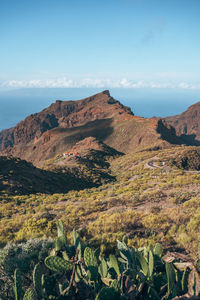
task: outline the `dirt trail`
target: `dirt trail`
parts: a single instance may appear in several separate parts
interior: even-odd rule
[[[169,166],[167,166],[165,162],[164,163],[163,161],[161,166],[156,164],[157,156],[156,156],[152,158],[150,158],[152,159],[147,162],[146,163],[144,166],[145,168],[156,169],[162,169],[166,171],[168,171],[172,168]],[[200,171],[196,170],[192,171],[194,170],[181,170],[187,173],[196,174],[200,172]]]

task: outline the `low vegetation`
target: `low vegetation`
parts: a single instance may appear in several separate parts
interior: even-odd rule
[[[181,169],[188,170],[195,170],[199,171],[200,169],[200,151],[198,148],[194,147],[194,149],[192,148],[187,149],[178,154],[177,156],[172,159],[171,160],[171,164]]]
[[[0,241],[2,249],[0,253],[0,281],[2,299],[15,299],[12,291],[14,271],[16,280],[19,276],[22,280],[23,297],[31,297],[32,279],[32,273],[42,266],[42,271],[50,286],[53,279],[56,285],[55,292],[47,292],[48,288],[43,287],[44,298],[53,299],[73,299],[72,297],[83,299],[101,299],[101,293],[108,293],[109,297],[126,297],[124,299],[161,299],[161,288],[167,284],[166,263],[160,258],[162,265],[161,275],[157,274],[157,261],[155,257],[154,248],[149,244],[156,245],[161,242],[164,251],[175,251],[185,255],[189,254],[193,261],[197,261],[197,251],[200,233],[200,197],[200,173],[196,170],[186,170],[171,164],[172,160],[177,158],[177,154],[184,155],[188,147],[174,147],[167,149],[147,150],[133,153],[115,158],[109,158],[107,172],[115,179],[95,187],[55,194],[38,193],[15,195],[7,190],[2,190],[0,197],[1,204],[0,211]],[[73,242],[74,236],[72,232],[74,228],[82,241],[83,249],[81,261],[77,260],[75,247],[72,245],[72,254],[68,254],[72,270],[60,273],[49,269],[43,262],[54,246],[54,242],[49,237],[56,237],[56,221],[61,218],[66,230],[67,247]],[[130,298],[128,286],[124,287],[125,276],[129,276],[126,272],[127,264],[121,262],[119,250],[115,249],[117,240],[122,241],[125,235],[127,251],[135,251],[145,257],[145,253],[151,251],[155,261],[153,274],[161,280],[163,286],[155,287],[155,282],[141,271],[142,266],[138,260],[137,276],[133,275],[127,280],[134,288],[135,298]],[[102,281],[99,270],[96,281],[91,280],[90,268],[86,264],[84,258],[84,250],[89,243],[90,253],[96,253],[91,249],[98,248],[101,254],[97,257],[98,271],[104,255],[109,275],[106,282]],[[81,282],[75,287],[70,282],[74,265],[83,269]],[[115,254],[120,270],[120,278],[111,268],[109,256]],[[168,299],[182,294],[184,290],[177,292],[177,286],[175,291],[168,293]],[[176,266],[170,264],[170,270],[177,276],[178,272]],[[143,294],[139,293],[143,275],[145,279]],[[55,255],[63,259],[62,251],[57,249]],[[160,298],[153,298],[150,294],[156,292]],[[190,150],[199,150],[192,146]],[[82,294],[81,289],[83,289],[86,294]],[[65,289],[67,294],[62,295]],[[53,172],[49,168],[48,172]],[[146,262],[148,266],[148,256]],[[34,267],[39,263],[38,267]]]
[[[90,239],[91,245],[96,246],[101,245],[102,249],[112,249],[115,245],[115,241],[126,235],[128,240],[128,245],[138,247],[150,243],[162,242],[163,248],[189,252],[194,258],[199,240],[200,210],[199,205],[200,175],[198,171],[189,172],[168,165],[169,158],[173,158],[178,153],[185,151],[185,147],[175,147],[163,150],[134,152],[109,161],[110,165],[109,171],[115,180],[96,187],[84,189],[79,191],[72,190],[67,193],[43,194],[39,193],[27,195],[13,195],[3,190],[0,196],[1,205],[0,210],[0,229],[1,245],[3,246],[8,242],[23,242],[31,238],[38,238],[56,236],[56,219],[61,218],[67,230],[67,239],[72,240],[71,232],[74,227],[85,240]]]
[[[175,257],[171,254],[163,256],[163,251],[161,245],[157,242],[154,247],[150,244],[146,247],[141,247],[138,249],[128,246],[125,235],[121,241],[117,240],[117,250],[108,256],[104,256],[99,248],[94,249],[90,246],[82,242],[80,237],[74,229],[73,234],[73,243],[70,245],[66,237],[64,230],[63,224],[59,219],[57,229],[57,237],[55,243],[50,240],[32,240],[24,244],[17,245],[13,244],[5,247],[0,253],[0,273],[1,283],[0,287],[1,295],[1,299],[29,300],[39,299],[43,300],[48,299],[70,299],[121,300],[148,300],[153,299],[162,300],[177,299],[173,297],[184,295],[191,296],[200,296],[200,276],[199,272],[200,260],[192,261],[189,257],[185,256],[188,260],[187,262],[181,261],[179,257]],[[14,272],[14,278],[11,276]]]
[[[115,180],[115,177],[110,174],[109,165],[107,161],[106,153],[99,151],[92,151],[87,156],[80,158],[75,158],[73,163],[65,165],[63,156],[59,155],[55,158],[46,162],[42,168],[37,168],[30,163],[20,159],[12,157],[0,156],[0,193],[6,193],[10,195],[24,195],[40,193],[52,194],[55,193],[65,193],[71,190],[80,190],[91,187],[96,187],[107,182]]]

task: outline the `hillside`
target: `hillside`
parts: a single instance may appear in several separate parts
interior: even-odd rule
[[[107,183],[111,181],[115,181],[115,175],[114,177],[110,168],[110,161],[124,154],[119,152],[93,137],[88,137],[78,142],[68,151],[64,153],[46,161],[42,163],[42,169],[55,172],[69,173],[73,174],[77,179],[85,181],[85,188],[88,188],[92,186],[98,186]]]
[[[106,91],[88,98],[73,102],[56,102],[40,113],[29,117],[10,130],[1,132],[2,152],[8,155],[12,153],[33,162],[37,167],[23,160],[8,156],[1,156],[1,184],[0,235],[2,244],[11,241],[22,241],[34,237],[40,237],[55,234],[55,223],[58,218],[63,220],[67,232],[71,232],[74,227],[94,245],[101,243],[105,246],[112,248],[114,242],[125,234],[129,244],[139,246],[151,242],[161,242],[166,249],[195,253],[199,237],[199,184],[200,180],[199,167],[199,148],[183,145],[183,141],[177,136],[174,127],[161,119],[147,119],[135,116],[128,109],[115,100]],[[57,120],[55,127],[42,132],[41,126],[51,113]],[[8,131],[15,133],[17,137],[13,144],[6,148],[4,142],[9,139]],[[34,131],[34,119],[37,118],[36,127],[40,128],[37,135]],[[26,142],[28,127],[32,133]],[[69,110],[70,105],[76,108],[76,112]],[[93,111],[98,109],[99,113],[96,118]],[[88,110],[92,110],[91,117],[88,117]],[[67,239],[72,239],[69,233]]]
[[[0,156],[0,193],[19,194],[25,194],[42,192],[44,193],[60,191],[64,191],[64,187],[62,188],[63,181],[59,182],[59,178],[56,178],[56,174],[39,169],[33,166],[32,164],[20,159],[10,157]],[[66,187],[65,191],[69,190]]]
[[[72,190],[78,190],[87,187],[95,186],[94,185],[91,179],[81,176],[81,172],[78,177],[78,175],[73,173],[73,171],[68,169],[64,171],[66,172],[55,170],[44,170],[34,167],[32,164],[18,158],[2,156],[0,156],[0,194],[4,195],[9,194],[20,195],[40,193],[48,193],[48,194],[69,192],[67,191]]]
[[[165,147],[171,144],[181,144],[182,142],[176,135],[174,129],[165,122],[161,120],[141,118],[133,115],[130,109],[111,97],[108,91],[104,91],[100,93],[84,99],[76,101],[57,101],[39,113],[29,116],[15,127],[0,132],[0,154],[7,155],[12,155],[31,162],[37,166],[46,160],[54,157],[68,151],[79,141],[90,136],[94,137],[120,152],[129,153],[134,149],[139,149],[155,147]]]
[[[188,147],[179,146],[171,148],[147,151],[134,151],[128,155],[117,156],[109,162],[109,169],[115,180],[106,182],[102,185],[78,191],[73,190],[66,193],[58,193],[51,195],[44,194],[20,195],[13,196],[4,194],[0,195],[1,207],[0,234],[2,243],[13,240],[20,241],[35,237],[55,235],[55,223],[58,218],[62,219],[68,233],[75,228],[94,245],[101,243],[109,249],[115,245],[116,239],[122,239],[123,235],[127,236],[129,245],[140,246],[149,243],[161,242],[164,248],[181,252],[187,252],[195,255],[199,238],[199,210],[200,176],[199,171],[189,171],[170,165],[169,161],[176,159],[178,153],[183,156]],[[199,147],[189,149],[199,151]],[[68,240],[72,235],[68,234]]]
[[[200,149],[192,148],[190,148],[183,151],[181,153],[177,153],[173,158],[169,160],[170,164],[176,166],[176,167],[184,170],[193,171],[200,171]]]
[[[200,122],[199,124],[200,116],[200,102],[197,102],[197,103],[189,107],[186,111],[179,115],[168,117],[164,119],[165,121],[176,129],[176,133],[186,144],[193,145],[200,145]]]
[[[9,156],[0,156],[0,194],[4,193],[19,195],[41,193],[64,193],[70,190],[79,190],[85,188],[89,188],[100,185],[100,184],[115,180],[115,178],[109,169],[110,164],[109,164],[108,159],[122,155],[123,154],[91,137],[90,137],[76,144],[69,152],[70,155],[59,155],[53,159],[45,162],[42,166],[42,168],[37,168],[27,161]]]

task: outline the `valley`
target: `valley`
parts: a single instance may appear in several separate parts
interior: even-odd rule
[[[70,232],[68,238],[71,239],[71,231],[75,228],[82,235],[89,238],[93,245],[103,244],[106,248],[114,246],[116,239],[121,239],[124,234],[128,237],[129,244],[140,246],[147,243],[161,241],[166,248],[189,252],[195,254],[198,242],[199,218],[199,196],[200,188],[199,184],[200,176],[199,172],[189,173],[185,170],[170,165],[153,168],[148,168],[147,163],[157,157],[156,166],[164,162],[168,164],[169,157],[174,157],[179,153],[186,151],[186,147],[174,147],[170,149],[151,151],[134,152],[125,156],[120,156],[110,161],[111,174],[115,176],[115,180],[99,186],[78,191],[69,191],[68,193],[44,194],[17,195],[13,196],[6,194],[1,194],[1,208],[0,213],[1,217],[0,228],[1,241],[5,243],[9,241],[24,241],[32,237],[51,236],[55,234],[55,223],[58,218],[62,219],[68,233]]]
[[[190,296],[199,294],[200,280],[198,269],[198,252],[200,220],[200,147],[184,136],[167,119],[149,119],[136,116],[129,109],[111,97],[108,90],[100,93],[78,101],[57,101],[39,113],[29,116],[15,127],[0,132],[0,289],[0,297],[13,300],[13,273],[15,286],[20,275],[19,270],[28,274],[23,277],[23,286],[27,289],[24,296],[30,292],[35,300],[33,293],[37,291],[37,299],[46,299],[44,295],[53,299],[60,299],[58,295],[65,294],[64,299],[70,299],[71,295],[76,295],[74,299],[98,299],[104,291],[112,293],[108,299],[115,299],[121,289],[116,294],[110,284],[119,284],[120,277],[116,277],[115,271],[119,274],[122,267],[127,265],[126,256],[137,254],[137,268],[131,266],[133,273],[137,271],[138,275],[134,279],[137,284],[145,279],[144,286],[150,284],[151,290],[138,286],[135,291],[139,293],[136,298],[132,298],[132,287],[125,292],[125,299],[152,299],[150,293],[158,293],[155,299],[161,299],[161,294],[166,294],[169,300],[178,295],[183,295],[187,290]],[[169,267],[184,280],[186,270],[190,274],[186,280],[187,285],[180,290],[170,288]],[[70,281],[67,279],[67,288],[58,288],[59,282],[65,281],[59,270],[65,271],[64,267],[58,268],[57,260],[68,265],[74,263],[75,279],[73,270]],[[82,270],[87,262],[86,251],[94,258],[89,258],[96,266],[88,266],[88,271],[77,277],[78,265],[83,263]],[[145,276],[146,265],[154,273],[153,278],[162,277],[162,286]],[[103,264],[110,271],[104,274],[99,266],[97,275],[97,263]],[[90,290],[95,279],[103,289]],[[161,272],[157,275],[158,252],[160,261],[158,267],[162,265]],[[176,269],[177,261],[181,268],[186,267],[185,271]],[[114,258],[121,252],[124,260]],[[84,280],[84,292],[78,284]],[[56,260],[53,267],[46,262]],[[76,287],[76,291],[69,285],[71,281]],[[122,277],[130,270],[125,268]],[[15,287],[15,295],[21,288]],[[116,251],[116,240],[120,248]],[[34,275],[39,277],[37,284]],[[77,260],[80,251],[81,260]],[[42,280],[42,271],[46,282]],[[190,123],[190,118],[183,121]],[[32,271],[34,287],[32,288]],[[155,264],[152,268],[152,259]]]
[[[106,91],[77,102],[80,107],[76,113],[72,112],[72,118],[75,123],[69,122],[72,109],[76,103],[69,102],[65,103],[57,102],[41,112],[42,120],[39,114],[29,117],[14,128],[1,133],[1,168],[1,182],[0,233],[2,246],[10,241],[21,242],[31,238],[55,235],[55,225],[57,219],[61,219],[69,233],[74,228],[94,245],[103,244],[107,250],[112,248],[116,240],[126,235],[130,245],[140,246],[147,243],[161,241],[165,248],[189,252],[194,256],[197,245],[200,215],[199,209],[200,151],[198,147],[186,145],[176,134],[175,129],[162,120],[141,118],[133,115],[130,110],[122,105],[111,97],[108,91]],[[45,120],[54,120],[50,117],[50,110],[53,117],[53,111],[59,117],[50,130],[50,124],[44,128]],[[33,128],[36,119],[41,121],[42,126],[37,122],[37,130]],[[105,113],[103,109],[103,105],[108,106]],[[29,124],[29,135],[25,124]],[[8,142],[13,136],[12,142],[8,147]],[[84,117],[78,123],[79,115]],[[15,159],[12,155],[20,156]]]
[[[199,14],[200,0],[189,1],[183,0],[163,1],[143,0],[121,1],[63,1],[30,1],[0,1],[1,46],[0,65],[0,276],[0,300],[200,300],[200,122],[199,29],[200,21]]]

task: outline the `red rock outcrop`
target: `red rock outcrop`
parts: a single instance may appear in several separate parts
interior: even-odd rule
[[[40,112],[29,116],[14,127],[0,132],[0,151],[8,150],[11,148],[19,144],[26,144],[33,140],[39,139],[43,133],[54,128],[71,128],[81,126],[89,122],[101,119],[113,118],[116,120],[126,120],[132,118],[133,114],[129,108],[123,105],[118,101],[111,97],[109,91],[106,90],[90,97],[77,101],[62,101],[58,100],[47,108]],[[44,136],[44,141],[48,137]]]
[[[165,118],[166,122],[175,128],[176,132],[176,133],[186,144],[193,145],[200,145],[200,102],[197,102],[197,103],[189,107],[186,111],[179,115],[174,116]]]
[[[130,109],[111,97],[107,90],[90,97],[76,101],[62,101],[58,100],[47,108],[40,112],[29,116],[14,127],[0,132],[0,154],[7,155],[12,155],[30,161],[37,166],[42,165],[42,162],[72,149],[75,144],[88,137],[93,137],[120,152],[127,153],[137,150],[146,148],[165,147],[175,143],[179,144],[181,143],[177,137],[173,128],[161,120],[155,119],[150,119],[134,116]],[[89,143],[88,139],[85,144]]]

